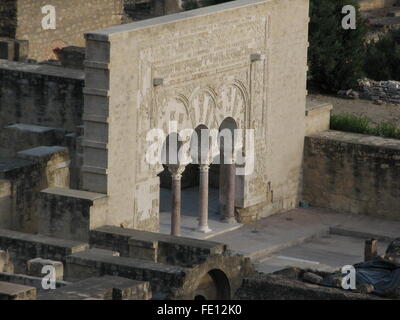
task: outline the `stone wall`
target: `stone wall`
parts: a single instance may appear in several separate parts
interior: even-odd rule
[[[77,126],[82,125],[83,101],[83,96],[82,92],[84,84],[84,75],[82,71],[44,65],[35,65],[6,61],[0,61],[0,129],[7,125],[18,123],[47,126],[57,128],[62,128],[71,131],[75,131]]]
[[[105,218],[107,214],[107,197],[103,194],[93,193],[65,188],[52,187],[43,190],[40,194],[39,226],[38,230],[40,234],[66,239],[84,241],[89,241],[89,230],[97,228],[105,224]]]
[[[38,228],[38,197],[41,190],[50,186],[69,187],[69,157],[68,152],[65,148],[57,147],[40,147],[22,151],[18,153],[18,158],[0,158],[0,181],[4,191],[3,196],[0,195],[0,221],[1,223],[0,228],[7,228],[15,230],[33,233],[37,232]]]
[[[303,198],[313,206],[325,207],[340,211],[367,214],[377,216],[385,216],[396,219],[400,219],[400,141],[392,139],[335,131],[326,131],[318,134],[307,136],[305,140],[304,165],[304,191]]]
[[[8,230],[0,229],[0,249],[2,248],[7,249],[11,260],[15,267],[15,273],[27,274],[27,261],[39,257],[59,261],[65,263],[65,260],[68,255],[88,249],[89,245],[85,243],[48,237],[37,235],[29,234]]]
[[[225,118],[232,117],[240,129],[255,129],[255,167],[253,173],[237,177],[236,206],[243,209],[258,207],[266,215],[294,208],[298,202],[303,146],[304,128],[308,11],[308,0],[282,1],[239,0],[223,4],[87,33],[87,60],[86,67],[84,161],[82,172],[84,190],[109,194],[110,213],[107,223],[151,231],[158,227],[159,186],[158,167],[148,165],[145,159],[148,144],[145,140],[147,132],[154,127],[168,131],[169,120],[177,120],[179,130],[186,128],[193,129],[202,123],[211,129],[219,128]],[[154,86],[154,78],[164,79],[163,85]]]
[[[7,37],[14,38],[16,34],[17,20],[17,4],[15,0],[2,0],[0,3],[0,37]]]
[[[97,248],[115,251],[119,252],[122,257],[129,257],[141,259],[173,265],[178,265],[187,267],[205,261],[208,256],[213,255],[224,254],[227,250],[227,246],[223,244],[215,242],[179,237],[174,237],[163,234],[109,226],[104,226],[90,231],[90,245]]]
[[[123,0],[71,0],[67,1],[63,0],[16,0],[8,2],[17,3],[17,25],[15,37],[21,40],[29,40],[29,57],[40,61],[55,58],[54,49],[73,45],[80,46],[84,46],[84,33],[91,30],[94,30],[121,23],[123,10]],[[44,30],[42,27],[42,20],[47,15],[42,13],[41,8],[47,5],[51,5],[55,7],[56,11],[56,29]]]

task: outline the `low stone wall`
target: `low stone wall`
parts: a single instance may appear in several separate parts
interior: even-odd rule
[[[44,235],[79,241],[89,241],[89,230],[103,226],[106,218],[107,206],[107,195],[65,188],[52,187],[44,190],[40,194],[41,200],[39,214],[39,233]]]
[[[139,281],[150,281],[153,293],[157,293],[160,298],[174,296],[174,292],[184,284],[185,275],[190,269],[177,266],[170,266],[143,260],[124,257],[114,256],[110,254],[103,254],[93,250],[89,250],[81,252],[75,253],[67,257],[66,273],[65,278],[68,281],[72,281],[83,280],[92,277],[97,277],[107,275],[113,275]]]
[[[391,139],[336,131],[327,131],[305,137],[303,198],[313,206],[324,207],[340,211],[365,214],[400,219],[400,140]]]
[[[68,255],[88,249],[89,245],[85,243],[48,237],[24,233],[8,230],[0,229],[0,249],[8,250],[11,262],[14,264],[15,269],[15,273],[27,274],[27,261],[39,257],[59,261],[65,263],[65,260]]]
[[[34,287],[37,289],[38,293],[42,291],[46,291],[43,289],[42,282],[43,278],[41,277],[37,277],[21,274],[14,274],[2,272],[0,272],[0,281],[12,283],[29,286]],[[65,286],[69,284],[68,282],[62,281],[57,281],[55,282],[56,288],[60,288]]]
[[[149,281],[151,285],[154,299],[187,299],[191,300],[198,295],[211,299],[231,299],[240,286],[244,277],[250,276],[254,271],[250,260],[240,255],[213,255],[208,257],[205,261],[190,268],[162,263],[157,263],[140,259],[131,258],[116,256],[111,253],[100,253],[95,249],[93,249],[73,254],[67,257],[66,274],[66,280],[71,281],[75,281],[91,277],[96,277],[106,275],[112,275],[140,281]]]
[[[7,125],[18,123],[23,123],[46,126],[65,129],[71,131],[76,131],[76,127],[82,124],[84,74],[82,70],[75,70],[45,65],[24,64],[24,63],[0,60],[0,129]]]
[[[138,258],[167,264],[185,266],[185,267],[204,262],[208,256],[222,254],[226,252],[227,248],[225,244],[209,241],[199,240],[187,238],[177,237],[156,233],[110,226],[103,226],[90,232],[90,244],[95,247],[108,250],[119,251],[121,256],[126,257]]]
[[[330,124],[330,119],[331,111],[333,107],[332,104],[316,101],[308,98],[306,106],[306,114],[305,112],[306,117],[305,126],[306,124],[305,133],[307,135],[317,133],[322,131],[329,130]]]

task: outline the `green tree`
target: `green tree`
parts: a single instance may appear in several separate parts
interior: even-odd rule
[[[367,25],[365,20],[361,17],[357,0],[310,0],[309,50],[308,56],[309,72],[309,85],[327,91],[336,91],[342,89],[348,89],[353,87],[357,84],[357,80],[363,76],[363,72],[365,52],[364,40],[367,32]],[[342,21],[345,15],[342,12],[342,8],[346,5],[353,5],[356,9],[356,29],[351,29],[345,30],[342,26]]]
[[[400,80],[400,30],[393,30],[383,35],[376,43],[374,41],[367,45],[367,49],[365,63],[365,69],[367,77],[377,80]]]

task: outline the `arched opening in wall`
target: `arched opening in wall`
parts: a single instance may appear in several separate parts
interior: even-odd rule
[[[158,175],[160,179],[160,204],[159,202],[160,210],[160,214],[166,215],[159,218],[166,218],[160,220],[161,225],[163,222],[168,223],[171,212],[171,188],[172,184],[171,173],[168,168],[168,166],[178,164],[179,162],[179,151],[182,146],[182,142],[178,134],[174,132],[168,135],[165,139],[162,146],[161,157],[161,162],[163,169]]]
[[[192,132],[190,138],[186,137],[185,142],[173,143],[164,143],[163,153],[171,153],[171,144],[183,148],[187,141],[188,160],[184,165],[185,168],[181,175],[181,222],[182,226],[181,231],[181,235],[188,236],[194,232],[198,232],[207,233],[211,231],[208,227],[208,219],[220,221],[219,210],[219,203],[218,199],[219,195],[218,188],[213,188],[209,181],[209,169],[213,159],[212,153],[218,153],[218,137],[218,130],[210,131],[206,125],[198,125]],[[164,170],[159,174],[160,180],[160,231],[167,234],[170,225],[172,191],[171,184],[172,182],[170,170],[167,169],[168,163],[165,158],[163,161]],[[199,217],[208,216],[205,220]],[[206,180],[206,183],[203,176],[207,176]],[[175,136],[175,140],[179,137]],[[185,139],[182,135],[181,139]]]
[[[213,164],[210,169],[210,177],[213,176],[211,183],[212,187],[219,189],[219,212],[222,216],[225,214],[226,204],[227,206],[229,164],[231,163],[231,159],[234,154],[235,138],[235,131],[238,127],[236,121],[231,117],[226,117],[222,122],[219,128],[219,138],[218,136],[219,151],[218,160],[215,159]]]
[[[207,273],[201,278],[193,296],[195,300],[227,300],[231,299],[231,290],[229,280],[225,273],[218,269],[213,269]]]

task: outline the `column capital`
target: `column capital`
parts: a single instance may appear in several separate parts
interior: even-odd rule
[[[184,173],[185,167],[186,166],[180,165],[167,165],[168,169],[171,174],[173,180],[181,180],[182,176],[183,171]]]
[[[199,164],[199,168],[200,172],[208,172],[210,167],[210,164]]]

